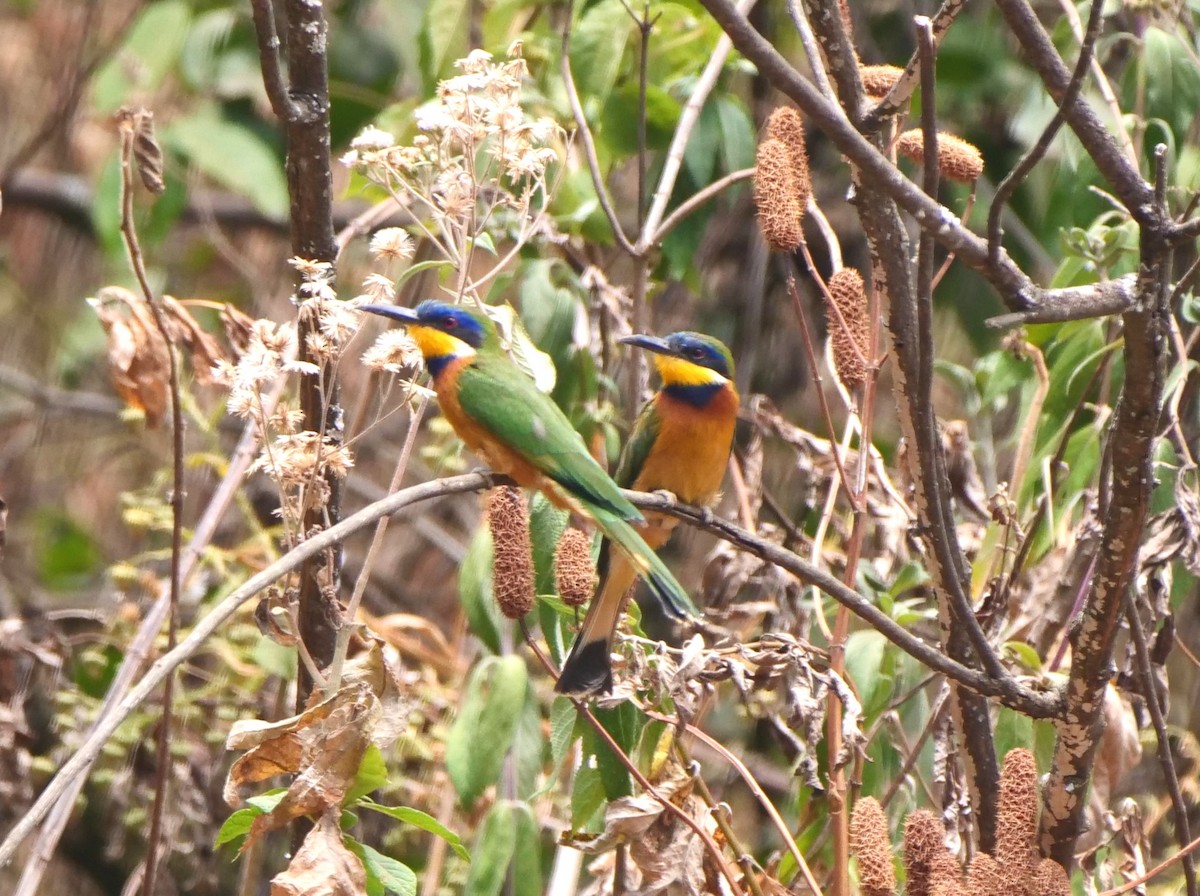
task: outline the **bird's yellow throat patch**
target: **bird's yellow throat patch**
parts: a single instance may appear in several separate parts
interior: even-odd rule
[[[654,361],[665,386],[691,386],[710,385],[724,383],[728,380],[715,371],[699,365],[694,364],[684,359],[665,355],[654,355]]]
[[[408,332],[426,359],[445,357],[460,357],[474,355],[476,350],[466,342],[440,330],[411,323],[407,328]]]

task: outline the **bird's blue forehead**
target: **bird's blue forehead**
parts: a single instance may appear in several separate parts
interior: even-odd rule
[[[422,325],[447,333],[478,349],[485,340],[486,333],[483,325],[476,315],[467,308],[433,300],[425,300],[418,305],[415,312]]]
[[[728,378],[731,374],[729,360],[726,354],[709,339],[701,335],[688,332],[678,332],[666,337],[667,345],[680,357],[688,361],[715,371]]]

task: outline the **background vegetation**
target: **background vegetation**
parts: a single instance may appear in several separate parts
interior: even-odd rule
[[[6,892],[294,893],[869,892],[851,852],[849,809],[867,795],[881,802],[891,843],[917,808],[933,809],[958,860],[997,850],[1000,761],[1016,746],[1032,750],[1042,789],[1038,849],[1070,869],[1075,892],[1117,892],[1166,859],[1147,889],[1197,892],[1187,856],[1197,820],[1197,569],[1195,220],[1200,76],[1194,9],[1186,4],[911,4],[758,2],[348,2],[18,0],[0,9],[0,197],[0,492],[7,510],[0,595],[0,776]],[[492,542],[475,493],[492,486],[434,411],[410,346],[349,309],[362,295],[409,304],[429,295],[508,307],[515,351],[610,463],[652,378],[614,339],[632,331],[705,330],[733,348],[744,409],[733,462],[713,520],[689,511],[665,557],[707,612],[704,636],[670,630],[651,605],[636,613],[615,697],[586,706],[552,696],[552,675],[576,618],[557,596],[550,558],[565,523],[536,498],[530,503],[537,606],[516,626],[493,607]],[[800,252],[771,252],[757,226],[750,176],[767,117],[792,104],[804,114],[813,193]],[[847,390],[830,365],[840,326],[821,285],[844,264],[871,283],[866,385]],[[980,149],[984,174],[966,185],[894,154],[898,131],[953,132]],[[855,59],[911,68],[883,104],[863,95]],[[919,85],[915,15],[933,16],[927,75]]]

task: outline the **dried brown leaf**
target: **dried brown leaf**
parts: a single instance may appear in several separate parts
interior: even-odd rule
[[[256,818],[247,837],[246,846],[266,832],[277,829],[298,816],[316,817],[338,807],[355,777],[380,716],[380,701],[365,680],[349,682],[333,696],[295,717],[274,723],[238,722],[227,739],[227,749],[250,748],[248,753],[235,761],[225,782],[224,797],[232,807],[240,804],[240,788],[282,773],[295,775],[284,797],[272,811]]]
[[[219,361],[229,360],[227,354],[213,336],[206,332],[192,316],[188,309],[171,296],[164,296],[163,301],[168,329],[175,341],[187,347],[194,375],[197,381],[203,384],[210,384],[213,380],[213,370]]]
[[[168,349],[144,301],[128,290],[120,287],[109,287],[102,290],[96,299],[89,300],[108,336],[108,358],[110,375],[118,393],[127,405],[143,412],[151,429],[160,425],[166,413],[169,395],[169,362]]]
[[[271,896],[365,896],[367,880],[365,871],[360,861],[344,844],[338,822],[339,816],[335,810],[323,814],[315,827],[310,831],[286,870],[275,876],[271,882]]]

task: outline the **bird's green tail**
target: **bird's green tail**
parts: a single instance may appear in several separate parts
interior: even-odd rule
[[[682,620],[693,618],[700,615],[690,597],[659,557],[646,543],[637,531],[625,520],[607,510],[591,507],[592,515],[601,531],[627,556],[640,576],[645,580],[656,597],[669,615]]]

